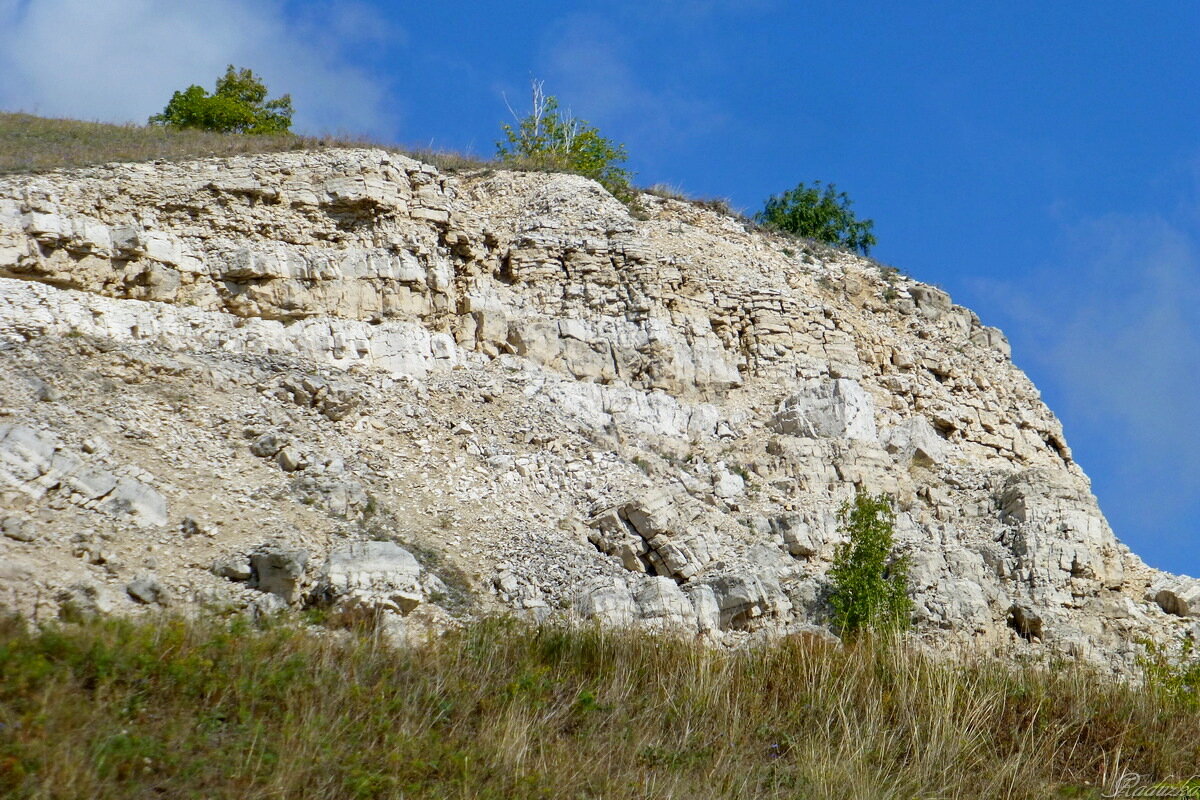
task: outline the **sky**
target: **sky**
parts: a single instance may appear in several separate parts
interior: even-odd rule
[[[871,255],[922,281],[937,284],[1010,337],[1014,356],[1055,412],[1117,535],[1153,566],[1200,576],[1200,184],[1200,3],[1190,0],[1057,2],[720,0],[463,2],[254,0],[0,0],[0,109],[104,121],[142,121],[162,109],[172,92],[195,82],[210,88],[227,63],[256,70],[274,93],[292,94],[300,132],[363,136],[391,143],[492,155],[510,104],[524,109],[531,77],[606,136],[626,144],[638,185],[666,184],[694,196],[728,198],[736,208],[753,214],[768,196],[817,179],[851,195],[857,215],[873,219],[879,243]]]

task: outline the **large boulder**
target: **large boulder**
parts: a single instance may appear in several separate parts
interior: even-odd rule
[[[950,296],[945,292],[932,286],[921,284],[915,284],[908,289],[910,295],[921,315],[932,321],[940,318],[950,312],[953,306]]]
[[[293,548],[278,544],[265,544],[250,555],[250,564],[253,575],[251,584],[263,592],[276,595],[289,604],[296,602],[300,596],[304,577],[309,558],[308,551],[298,548]]]
[[[598,578],[584,585],[577,594],[573,605],[576,613],[587,620],[594,620],[604,625],[620,627],[630,625],[638,616],[638,605],[624,582],[610,578]]]
[[[790,604],[773,582],[748,573],[733,573],[706,580],[704,584],[710,587],[719,609],[720,626],[722,630],[747,628],[755,618],[790,610]]]
[[[350,544],[330,553],[318,577],[317,595],[340,612],[353,615],[369,615],[383,613],[407,614],[426,599],[422,581],[422,567],[411,553],[393,542],[381,541],[370,541]]]
[[[147,605],[169,605],[169,592],[154,575],[147,574],[136,577],[126,585],[126,591],[130,598],[139,603]]]
[[[918,466],[931,467],[942,464],[946,459],[951,447],[924,416],[913,416],[897,425],[880,432],[881,443],[901,466]]]
[[[646,626],[652,629],[669,629],[695,631],[697,626],[696,613],[690,600],[673,580],[662,576],[646,578],[634,595],[639,617]]]

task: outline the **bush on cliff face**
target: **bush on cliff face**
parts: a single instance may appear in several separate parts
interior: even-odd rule
[[[839,545],[835,553],[833,564],[828,573],[833,583],[830,599],[836,626],[844,633],[852,634],[866,629],[889,630],[907,628],[911,621],[911,601],[908,595],[907,562],[892,556],[894,516],[889,499],[883,495],[875,496],[859,493],[852,503],[846,502],[838,512],[842,530],[850,539]]]
[[[628,159],[624,146],[600,135],[596,127],[560,109],[557,98],[544,93],[543,82],[534,80],[531,85],[532,100],[530,113],[522,119],[512,112],[517,125],[503,124],[505,139],[497,143],[497,155],[505,162],[537,169],[572,172],[596,180],[622,202],[629,204],[636,195],[630,185],[631,173],[618,165]]]
[[[766,227],[821,241],[865,254],[878,242],[872,232],[873,220],[858,220],[850,209],[852,204],[846,192],[837,192],[834,184],[826,185],[822,191],[822,183],[818,181],[811,187],[801,182],[795,189],[768,198],[763,210],[756,214],[755,220]]]
[[[273,100],[267,100],[267,87],[248,69],[237,69],[230,64],[224,76],[218,79],[214,93],[210,94],[200,86],[193,85],[182,91],[176,91],[162,113],[150,117],[149,124],[229,133],[266,134],[289,133],[293,111],[290,95],[286,94]]]

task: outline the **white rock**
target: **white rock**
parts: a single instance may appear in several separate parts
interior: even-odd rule
[[[250,555],[250,562],[253,573],[252,585],[265,593],[276,595],[287,604],[295,603],[300,597],[309,554],[306,550],[279,544],[266,544]]]
[[[386,612],[406,614],[426,600],[426,592],[422,585],[422,567],[411,553],[393,542],[371,541],[351,544],[337,549],[329,554],[318,579],[317,592],[338,611],[354,614],[370,614]]]
[[[936,431],[930,422],[923,416],[914,416],[896,426],[883,430],[880,434],[880,440],[887,451],[895,456],[897,462],[905,466],[912,465],[931,467],[943,463],[949,455],[951,447]]]
[[[844,377],[830,381],[811,381],[800,391],[790,396],[781,403],[774,417],[774,426],[782,433],[811,438],[823,437],[852,439],[873,442],[877,440],[874,403],[858,382]]]
[[[595,620],[605,625],[620,627],[631,625],[639,616],[639,609],[627,586],[624,582],[608,578],[601,578],[588,583],[580,588],[573,603],[574,610],[585,620]]]

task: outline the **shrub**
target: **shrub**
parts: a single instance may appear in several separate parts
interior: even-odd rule
[[[201,86],[193,85],[182,91],[176,91],[161,114],[150,117],[149,124],[183,128],[190,128],[227,133],[276,134],[289,132],[293,111],[290,95],[286,94],[273,100],[267,100],[267,87],[248,69],[237,69],[230,64],[224,76],[218,79],[214,93],[210,95]]]
[[[829,184],[822,189],[821,181],[816,181],[812,187],[800,182],[795,189],[771,197],[767,200],[762,211],[755,215],[755,221],[767,227],[854,250],[866,255],[877,242],[872,232],[873,220],[858,220],[850,209],[852,203],[846,193],[836,191],[835,185]]]
[[[836,627],[844,633],[852,634],[865,629],[892,630],[907,628],[910,624],[911,602],[908,596],[907,562],[902,558],[892,557],[894,516],[889,499],[885,495],[873,496],[859,492],[853,502],[844,503],[839,512],[840,529],[850,538],[836,549],[833,564],[828,573],[833,583],[830,601]]]
[[[557,98],[545,95],[542,81],[531,82],[532,111],[522,119],[512,112],[517,125],[503,124],[505,140],[496,143],[498,156],[506,162],[536,169],[573,172],[596,180],[618,199],[629,205],[636,195],[630,185],[631,173],[619,166],[628,157],[624,146],[600,135],[596,127],[560,109]]]

